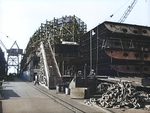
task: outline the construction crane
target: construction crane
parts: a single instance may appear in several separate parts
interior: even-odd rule
[[[122,16],[118,22],[121,23],[123,23],[126,19],[136,4],[138,0],[133,0],[133,2],[129,5],[127,9]]]
[[[7,67],[6,71],[8,72],[8,69],[12,67],[14,67],[17,71],[18,74],[20,70],[19,63],[19,55],[22,55],[23,53],[23,49],[20,49],[16,41],[14,43],[10,49],[7,49],[3,42],[0,40],[0,44],[6,51],[7,54],[8,52],[7,59]],[[12,48],[16,45],[17,48]],[[7,38],[9,37],[7,36],[6,36]]]

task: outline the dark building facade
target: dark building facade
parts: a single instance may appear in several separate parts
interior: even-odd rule
[[[6,61],[4,55],[4,53],[0,47],[0,76],[4,76],[2,75],[6,74]]]

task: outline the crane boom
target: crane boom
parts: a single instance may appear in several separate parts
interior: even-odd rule
[[[132,5],[129,5],[127,9],[122,16],[118,22],[121,23],[123,23],[126,19],[134,7],[138,0],[132,0],[134,1],[130,4]]]
[[[5,49],[6,51],[7,49],[3,42],[0,40],[0,45],[2,45]]]

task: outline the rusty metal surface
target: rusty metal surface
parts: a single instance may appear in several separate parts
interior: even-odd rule
[[[124,51],[118,50],[120,51],[114,50],[105,50],[106,54],[111,57],[116,59],[120,59],[133,60],[139,60],[146,61],[150,61],[150,56],[149,58],[150,54],[150,53],[143,52],[129,51]]]
[[[105,27],[112,32],[120,33],[124,33],[128,34],[137,35],[150,36],[150,28],[148,27],[141,26],[135,25],[124,24],[116,23],[107,22],[103,25],[107,26]],[[127,30],[124,30],[125,29]],[[138,32],[135,32],[136,31]]]

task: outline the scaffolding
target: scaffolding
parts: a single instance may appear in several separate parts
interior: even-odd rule
[[[63,55],[59,53],[61,47],[66,48],[65,51],[70,50],[75,50],[77,45],[79,45],[80,41],[80,37],[85,33],[87,32],[87,25],[80,19],[75,16],[67,16],[57,19],[55,18],[51,21],[46,20],[46,23],[41,23],[41,25],[35,32],[30,39],[27,45],[21,64],[21,70],[24,71],[30,70],[32,67],[32,70],[34,66],[28,66],[32,61],[36,55],[39,57],[40,57],[39,66],[41,71],[39,72],[42,78],[43,83],[45,78],[47,81],[45,84],[49,87],[55,86],[55,84],[52,84],[54,81],[52,76],[52,72],[48,72],[48,71],[53,70],[56,78],[53,78],[55,79],[59,79],[61,75],[57,73],[59,73],[59,67],[58,65],[63,62],[67,59],[67,61],[73,57],[77,56],[76,55],[69,52]],[[58,58],[60,62],[55,62],[58,61]],[[45,76],[46,72],[48,75]],[[51,68],[52,66],[53,68],[53,69]],[[51,52],[50,50],[51,47]],[[66,57],[68,58],[63,58]]]
[[[30,39],[27,45],[25,52],[24,58],[22,62],[22,65],[27,62],[27,57],[31,55],[31,53],[34,53],[37,49],[38,46],[39,48],[39,43],[42,41],[47,40],[47,38],[50,38],[50,42],[53,48],[55,44],[60,44],[64,41],[73,42],[77,42],[78,44],[80,40],[80,36],[87,32],[87,26],[79,17],[78,19],[75,15],[73,16],[66,16],[61,18],[55,19],[55,18],[51,21],[46,20],[46,23],[41,23],[41,25],[35,32]]]
[[[61,44],[63,40],[64,41],[77,42],[79,43],[80,36],[84,34],[87,30],[87,25],[80,19],[75,16],[67,16],[57,19],[54,18],[52,21],[47,21],[46,19],[46,23],[41,23],[41,26],[38,28],[30,39],[26,49],[26,54],[30,53],[34,47],[38,44],[43,40],[45,40],[49,37],[50,37],[51,45],[57,44]]]

